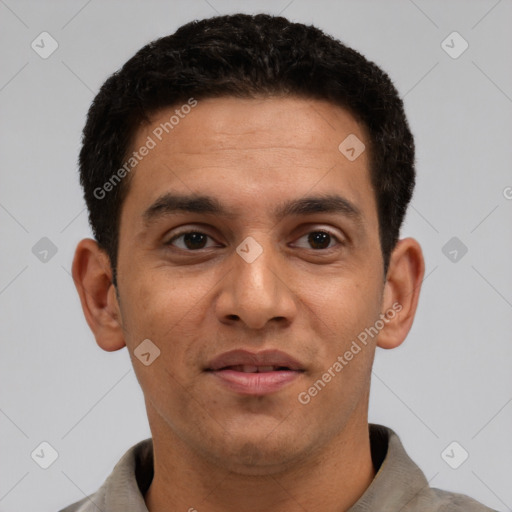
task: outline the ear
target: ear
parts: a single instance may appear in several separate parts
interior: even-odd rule
[[[421,286],[424,276],[425,266],[421,246],[414,238],[407,238],[398,241],[392,253],[384,287],[382,304],[383,310],[381,317],[385,323],[385,327],[378,333],[377,346],[387,349],[395,348],[404,341],[412,325],[417,308]]]
[[[117,299],[115,288],[112,282],[112,271],[108,255],[99,246],[96,241],[89,239],[82,239],[76,249],[72,267],[72,276],[79,295],[85,318],[96,339],[97,344],[106,351],[113,351],[121,349],[125,346],[119,305]]]

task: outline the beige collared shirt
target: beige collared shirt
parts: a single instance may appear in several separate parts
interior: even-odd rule
[[[381,425],[370,424],[370,439],[373,463],[378,470],[373,481],[360,498],[347,512],[492,512],[494,511],[467,496],[431,488],[422,472],[406,453],[397,434],[392,430]],[[61,510],[60,512],[148,512],[144,499],[144,495],[149,487],[153,476],[153,447],[151,439],[147,439],[130,448],[116,465],[108,478],[97,492]]]

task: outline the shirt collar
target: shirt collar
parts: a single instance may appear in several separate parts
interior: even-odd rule
[[[369,512],[375,510],[382,512],[404,510],[429,490],[429,484],[422,472],[406,453],[399,438],[392,429],[379,425],[369,424],[371,453],[374,466],[377,472],[372,482],[357,502],[347,512]],[[116,465],[106,481],[94,496],[82,500],[80,507],[71,509],[77,512],[93,512],[98,510],[112,512],[125,512],[129,510],[136,512],[148,512],[144,499],[144,495],[150,486],[153,476],[153,444],[151,438],[140,442],[128,450]]]
[[[372,482],[360,498],[347,512],[368,512],[376,510],[383,512],[395,512],[405,510],[408,505],[412,505],[421,495],[429,490],[429,484],[423,473],[407,454],[397,434],[391,429],[382,425],[370,424],[370,443],[372,454],[372,459],[377,472]]]

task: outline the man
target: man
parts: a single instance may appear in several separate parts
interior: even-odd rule
[[[368,404],[372,363],[376,347],[393,348],[402,344],[413,322],[425,268],[421,248],[413,238],[399,239],[399,230],[414,188],[414,144],[398,94],[388,76],[366,58],[315,28],[265,15],[233,15],[193,22],[143,48],[103,85],[89,112],[80,157],[81,179],[95,240],[81,240],[73,261],[73,276],[87,321],[100,347],[110,352],[127,346],[145,398],[152,437],[129,450],[97,493],[63,510],[67,511],[284,511],[490,511],[467,496],[431,489],[421,471],[407,456],[396,434],[386,427],[368,424]]]

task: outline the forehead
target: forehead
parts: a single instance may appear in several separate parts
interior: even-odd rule
[[[231,202],[233,207],[251,204],[249,200],[259,197],[262,203],[282,200],[283,193],[306,195],[308,191],[329,193],[336,189],[362,208],[375,206],[368,168],[368,151],[364,150],[357,159],[351,161],[344,152],[343,140],[360,141],[358,151],[369,144],[364,127],[346,110],[326,101],[287,97],[248,99],[227,97],[198,100],[193,107],[190,102],[160,110],[137,132],[132,149],[136,151],[146,145],[152,147],[141,160],[132,176],[127,202],[136,202],[140,212],[164,192],[175,191],[213,195]]]
[[[321,149],[337,148],[340,136],[350,133],[359,134],[361,138],[366,138],[365,129],[347,110],[327,101],[294,97],[270,97],[250,99],[227,97],[200,99],[195,107],[187,108],[187,103],[160,110],[152,117],[149,125],[141,127],[137,134],[138,141],[149,135],[153,135],[156,139],[169,147],[178,147],[182,150],[196,153],[234,149],[254,149],[275,146],[302,149],[307,145],[312,153]],[[201,132],[201,140],[196,139],[197,131]]]

